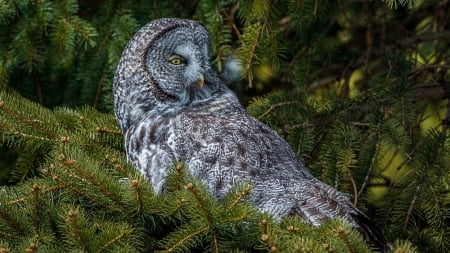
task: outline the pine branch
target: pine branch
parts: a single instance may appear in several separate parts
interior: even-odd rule
[[[203,217],[207,222],[208,223],[208,227],[214,229],[215,225],[212,223],[210,215],[207,211],[207,207],[205,205],[205,200],[198,194],[199,190],[200,189],[195,188],[195,187],[193,183],[188,183],[184,188],[190,192],[193,196],[196,203],[198,205]]]
[[[40,231],[40,215],[39,208],[40,210],[39,201],[39,193],[40,189],[38,185],[36,184],[34,184],[32,188],[32,191],[34,203],[34,211],[35,229],[36,231]]]
[[[274,110],[280,107],[282,107],[286,105],[299,104],[299,102],[297,101],[287,101],[285,102],[278,103],[276,104],[272,104],[269,109],[265,111],[265,112],[258,116],[257,117],[258,119],[262,119],[263,118]]]
[[[256,54],[256,49],[262,32],[263,26],[259,24],[255,24],[251,26],[247,26],[248,31],[244,31],[244,34],[242,35],[242,39],[243,48],[248,48],[246,52],[240,54],[243,55],[244,62],[243,67],[244,65],[244,73],[247,73],[248,87],[251,89],[253,81],[252,66],[253,66]],[[251,37],[249,38],[246,37]]]
[[[11,218],[8,214],[3,211],[5,210],[0,209],[0,217],[12,228],[20,235],[24,235],[25,233],[25,229],[24,229],[12,219]],[[8,237],[16,237],[15,235],[8,233],[4,232],[0,232],[4,235]]]
[[[72,230],[71,232],[74,234],[77,241],[81,247],[82,250],[86,252],[91,252],[91,249],[89,249],[84,237],[82,234],[78,225],[78,221],[79,211],[77,210],[69,210],[67,213],[67,218],[64,220],[68,223]]]
[[[187,242],[191,240],[192,240],[200,235],[204,233],[210,229],[208,226],[204,226],[199,228],[183,238],[171,247],[168,249],[164,251],[159,251],[162,252],[173,252],[178,249],[185,247],[185,244],[189,243]]]
[[[124,238],[124,237],[129,235],[130,231],[126,231],[121,233],[114,238],[107,242],[99,249],[95,252],[100,253],[106,251],[114,244],[118,242],[120,240]]]
[[[347,234],[344,228],[342,227],[338,227],[336,232],[337,232],[338,237],[342,239],[347,247],[350,253],[356,253],[356,251],[352,244],[350,242]]]
[[[365,177],[361,186],[358,192],[355,196],[355,200],[360,197],[362,193],[365,189],[369,182],[370,178],[370,177],[375,166],[376,160],[379,155],[380,148],[382,139],[381,128],[381,122],[379,122],[376,128],[377,139],[374,152],[373,153],[371,158],[371,162],[369,167],[367,170]],[[355,207],[357,203],[357,201],[355,201]]]
[[[44,137],[29,135],[29,134],[17,132],[17,134],[19,134],[23,136],[24,137],[32,137],[37,139],[44,140],[48,141],[56,137],[55,136],[52,132],[50,132],[46,129],[42,128],[38,123],[42,123],[41,121],[24,117],[20,114],[16,114],[13,110],[8,109],[8,106],[14,106],[7,104],[4,100],[0,100],[0,111],[19,122],[32,128],[36,130],[41,133]],[[6,94],[1,94],[2,96]]]
[[[243,190],[239,192],[238,197],[227,207],[227,211],[231,211],[236,205],[242,201],[243,201],[243,198],[249,195],[251,190],[250,186],[248,185],[246,185]]]
[[[367,64],[373,68],[374,68],[380,64],[379,59],[393,52],[399,51],[404,48],[409,48],[412,46],[425,42],[434,41],[438,40],[442,41],[450,39],[450,31],[443,31],[438,33],[431,33],[421,34],[403,39],[394,42],[381,48],[375,49],[371,51],[370,59],[371,58],[376,60]],[[328,76],[315,81],[307,86],[313,90],[318,89],[322,87],[327,86],[333,83],[337,80],[344,79],[348,79],[350,74],[356,69],[366,66],[368,54],[368,52],[364,52],[364,54],[355,59],[353,59],[346,65],[344,69],[349,69],[345,72],[348,75],[343,76],[342,73],[332,76]],[[436,68],[445,67],[445,65],[436,65]],[[324,70],[319,70],[322,72]]]
[[[102,193],[104,194],[104,196],[111,200],[120,206],[121,206],[125,205],[121,201],[121,200],[117,198],[114,194],[104,187],[101,183],[96,180],[92,174],[87,174],[85,170],[78,165],[76,160],[70,160],[66,159],[65,155],[61,154],[60,158],[61,162],[62,168],[67,168],[68,171],[72,170],[73,171],[77,171],[82,178],[88,182]]]

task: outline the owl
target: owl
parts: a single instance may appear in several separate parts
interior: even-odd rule
[[[249,202],[260,211],[269,213],[278,219],[291,215],[297,215],[307,223],[318,226],[331,218],[340,217],[345,218],[373,244],[381,250],[386,250],[388,245],[379,231],[362,212],[352,205],[347,196],[312,176],[287,143],[273,130],[248,114],[235,95],[221,80],[209,61],[210,42],[208,32],[202,24],[196,21],[173,18],[166,18],[152,21],[137,32],[128,43],[121,57],[115,74],[113,86],[114,96],[114,110],[119,125],[123,132],[127,157],[149,182],[157,194],[164,191],[168,168],[175,161],[184,162],[191,174],[202,181],[213,195],[220,199],[238,182],[247,182],[252,185]]]

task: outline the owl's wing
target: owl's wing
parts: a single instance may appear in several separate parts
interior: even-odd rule
[[[180,126],[176,134],[180,140],[176,146],[176,155],[186,161],[191,173],[200,178],[217,197],[221,197],[237,182],[244,181],[249,182],[253,185],[251,202],[259,209],[271,213],[280,218],[289,215],[298,215],[308,223],[317,226],[329,219],[336,217],[344,217],[364,235],[368,240],[381,249],[387,249],[387,244],[378,228],[361,212],[355,207],[343,193],[313,177],[299,160],[289,145],[273,130],[244,112],[230,112],[223,114],[200,114],[187,112],[180,115]]]
[[[223,196],[230,187],[237,181],[251,181],[257,183],[266,181],[271,178],[282,180],[294,178],[313,178],[296,156],[288,144],[277,134],[271,129],[243,112],[209,113],[202,115],[196,112],[187,111],[179,115],[174,127],[176,131],[172,134],[177,137],[174,152],[177,158],[186,162],[192,173],[203,180],[218,197]]]

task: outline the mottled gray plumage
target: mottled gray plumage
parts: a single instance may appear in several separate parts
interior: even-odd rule
[[[308,223],[316,226],[333,217],[344,217],[368,238],[382,247],[386,247],[385,241],[376,228],[372,226],[366,216],[353,206],[346,196],[330,186],[314,178],[296,156],[290,147],[277,133],[248,114],[231,91],[222,82],[212,68],[208,58],[209,48],[209,36],[204,26],[196,21],[170,18],[156,20],[148,24],[135,34],[126,47],[120,60],[114,80],[114,92],[115,114],[125,137],[126,151],[129,159],[148,180],[157,193],[163,191],[168,167],[175,161],[184,161],[191,173],[207,185],[214,196],[221,199],[236,182],[250,182],[252,187],[250,202],[258,209],[269,213],[279,219],[288,215],[298,215]]]

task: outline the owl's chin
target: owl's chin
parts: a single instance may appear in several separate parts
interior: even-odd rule
[[[211,97],[213,93],[213,91],[206,82],[202,88],[198,84],[194,83],[196,84],[189,85],[184,92],[180,92],[179,97],[178,95],[180,105],[188,105],[195,104],[204,100]]]

